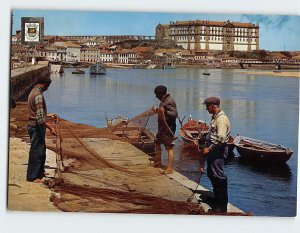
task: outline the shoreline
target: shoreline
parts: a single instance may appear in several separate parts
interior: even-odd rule
[[[235,71],[241,74],[244,74],[249,75],[247,74],[256,75],[264,75],[278,77],[285,77],[296,78],[300,78],[300,71],[295,70],[291,71],[285,70],[276,72],[268,70],[251,70],[243,71],[239,70],[241,71]]]
[[[200,194],[196,194],[191,203],[187,202],[197,184],[175,171],[169,175],[160,174],[161,168],[154,168],[152,162],[149,161],[149,156],[128,143],[113,135],[106,129],[79,124],[60,119],[60,129],[62,133],[62,151],[65,167],[59,179],[55,179],[56,159],[54,138],[47,131],[46,138],[47,152],[47,161],[46,168],[50,173],[46,187],[42,184],[31,183],[26,181],[26,174],[29,146],[29,139],[24,126],[26,122],[23,116],[26,111],[26,103],[17,103],[17,108],[12,110],[11,118],[15,126],[10,129],[9,162],[8,193],[8,210],[39,211],[91,212],[100,213],[137,213],[160,214],[206,214],[209,207],[206,203],[197,204]],[[229,204],[227,215],[250,215]],[[208,192],[205,188],[199,185],[197,190]]]

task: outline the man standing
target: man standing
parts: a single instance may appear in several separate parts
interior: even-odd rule
[[[174,137],[176,129],[176,118],[178,117],[178,113],[176,104],[173,98],[167,92],[167,87],[162,85],[158,85],[154,90],[156,97],[161,101],[158,109],[155,110],[158,112],[158,132],[156,136],[155,146],[155,150],[156,154],[154,161],[154,167],[161,167],[161,153],[162,155],[161,144],[165,145],[168,155],[168,164],[166,170],[163,171],[162,174],[169,174],[173,173],[174,148]]]
[[[56,135],[56,131],[47,121],[47,109],[45,100],[43,94],[43,92],[47,90],[51,83],[51,79],[48,77],[41,77],[31,91],[28,98],[28,114],[29,116],[27,129],[30,137],[31,145],[29,153],[29,157],[27,171],[27,181],[32,182],[39,183],[43,182],[42,178],[44,177],[45,173],[44,166],[46,158],[46,151],[45,136],[46,128],[48,128],[51,134]]]
[[[212,212],[227,212],[228,197],[227,188],[227,178],[224,172],[224,159],[227,157],[228,151],[227,141],[229,137],[231,127],[230,122],[228,118],[224,112],[220,108],[220,99],[216,97],[212,97],[205,99],[204,103],[208,112],[212,115],[209,131],[206,138],[206,142],[207,146],[203,150],[204,156],[207,156],[207,174],[212,184],[215,197],[210,201],[212,205]]]

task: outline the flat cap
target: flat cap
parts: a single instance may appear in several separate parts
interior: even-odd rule
[[[205,99],[203,103],[204,104],[210,104],[219,106],[220,104],[220,99],[217,97],[210,97],[206,99]]]
[[[52,81],[50,77],[46,76],[42,76],[38,78],[37,83],[39,84],[43,84],[48,83],[49,85]]]
[[[162,85],[158,85],[160,86],[156,86],[154,90],[154,92],[155,94],[160,93],[166,94],[167,90],[167,87]]]

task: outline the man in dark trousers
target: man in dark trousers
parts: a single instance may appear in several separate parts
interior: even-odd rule
[[[154,88],[154,92],[156,97],[161,101],[159,107],[156,111],[159,114],[164,114],[166,126],[162,120],[158,120],[158,132],[156,136],[155,147],[156,155],[154,161],[154,167],[161,167],[161,153],[162,155],[161,144],[165,145],[168,155],[168,164],[166,170],[163,171],[162,174],[169,174],[173,173],[174,148],[174,137],[176,129],[176,118],[178,117],[178,113],[176,104],[173,98],[167,92],[167,87],[163,86],[164,85],[160,85]]]
[[[205,99],[204,103],[208,112],[212,115],[209,131],[206,138],[206,145],[203,149],[203,153],[207,158],[207,175],[212,183],[214,195],[215,197],[209,201],[212,206],[212,212],[221,212],[226,213],[227,211],[228,198],[227,187],[227,178],[224,172],[224,159],[227,157],[228,151],[227,141],[229,137],[231,128],[230,122],[228,118],[224,112],[220,108],[220,99],[216,97],[211,97],[206,99]]]
[[[47,121],[47,108],[45,100],[43,94],[43,92],[47,90],[51,83],[51,79],[48,77],[40,77],[35,85],[31,91],[28,98],[28,123],[27,127],[28,131],[30,137],[31,145],[29,153],[29,157],[27,171],[27,181],[32,182],[39,183],[43,182],[42,178],[44,177],[45,173],[44,167],[46,158],[46,151],[45,136],[46,128],[48,128],[51,134],[56,135],[56,131]]]

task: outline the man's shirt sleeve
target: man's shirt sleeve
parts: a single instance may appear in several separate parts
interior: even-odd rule
[[[43,109],[44,104],[44,100],[42,95],[37,95],[34,100],[35,101],[36,109],[36,119],[38,124],[44,124],[46,122],[46,118],[44,108]]]

